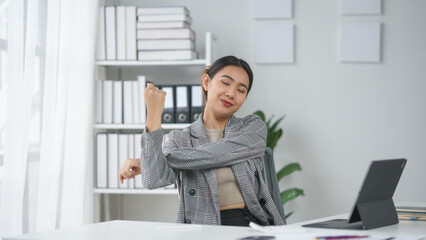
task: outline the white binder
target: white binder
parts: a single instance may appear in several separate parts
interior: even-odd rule
[[[118,188],[118,164],[119,166],[118,157],[118,134],[116,133],[108,133],[108,188]]]
[[[123,122],[122,117],[123,119],[123,109],[122,104],[123,106],[122,87],[122,81],[113,81],[113,123],[117,124],[121,124]]]
[[[111,80],[104,80],[103,83],[103,122],[106,123],[112,123],[113,121],[113,81]]]
[[[127,6],[126,9],[126,52],[126,59],[129,60],[136,60],[137,53],[136,52],[136,7],[134,6]]]
[[[120,169],[123,165],[126,159],[128,159],[128,134],[119,134],[118,137],[118,146],[119,144],[118,151],[119,149],[118,153],[119,163],[118,169]],[[127,188],[129,187],[129,183],[127,179],[126,178],[123,182],[123,184],[119,183],[119,188]]]
[[[97,155],[96,160],[96,176],[97,182],[96,184],[97,188],[107,188],[107,134],[105,133],[98,133],[96,137],[97,141],[96,142]]]
[[[117,44],[117,60],[126,60],[126,7],[124,6],[117,6],[116,9],[116,17],[117,25],[116,23],[117,30],[116,34]]]
[[[132,88],[132,81],[123,81],[123,114],[124,114],[123,118],[123,122],[126,124],[130,124],[134,123],[133,110],[133,98],[132,93],[133,95]]]
[[[99,60],[105,60],[106,55],[105,54],[106,51],[105,46],[105,10],[104,6],[98,8],[98,27],[97,38],[97,42],[96,59]]]
[[[105,9],[105,29],[106,35],[106,59],[109,60],[115,60],[117,59],[116,44],[116,11],[115,6],[106,6]]]

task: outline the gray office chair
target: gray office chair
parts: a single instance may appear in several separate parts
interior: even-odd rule
[[[264,162],[263,175],[268,189],[271,194],[273,200],[285,224],[286,224],[285,212],[284,211],[283,205],[281,200],[281,196],[279,186],[277,180],[276,171],[274,163],[273,153],[271,148],[267,147],[265,151]]]

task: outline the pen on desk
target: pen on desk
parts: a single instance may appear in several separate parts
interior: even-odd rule
[[[370,237],[367,235],[344,235],[340,236],[322,236],[314,238],[317,240],[334,240],[351,239],[366,238]]]

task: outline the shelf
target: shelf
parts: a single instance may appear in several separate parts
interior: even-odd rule
[[[176,188],[164,189],[166,188],[160,189],[151,190],[147,189],[109,189],[95,188],[93,193],[102,194],[134,194],[153,195],[177,195],[178,193]]]
[[[96,61],[96,65],[101,66],[109,66],[126,67],[130,67],[151,66],[199,66],[197,65],[206,66],[209,62],[205,59],[195,59],[193,60],[186,60],[164,61]]]
[[[96,129],[101,129],[122,130],[142,130],[145,128],[145,124],[95,124],[94,127]],[[162,124],[162,128],[165,130],[171,130],[178,129],[182,129],[187,127],[191,125],[188,123],[184,123],[186,124]]]

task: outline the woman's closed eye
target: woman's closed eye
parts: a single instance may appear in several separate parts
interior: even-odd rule
[[[222,80],[221,82],[226,85],[231,85],[227,82]]]

